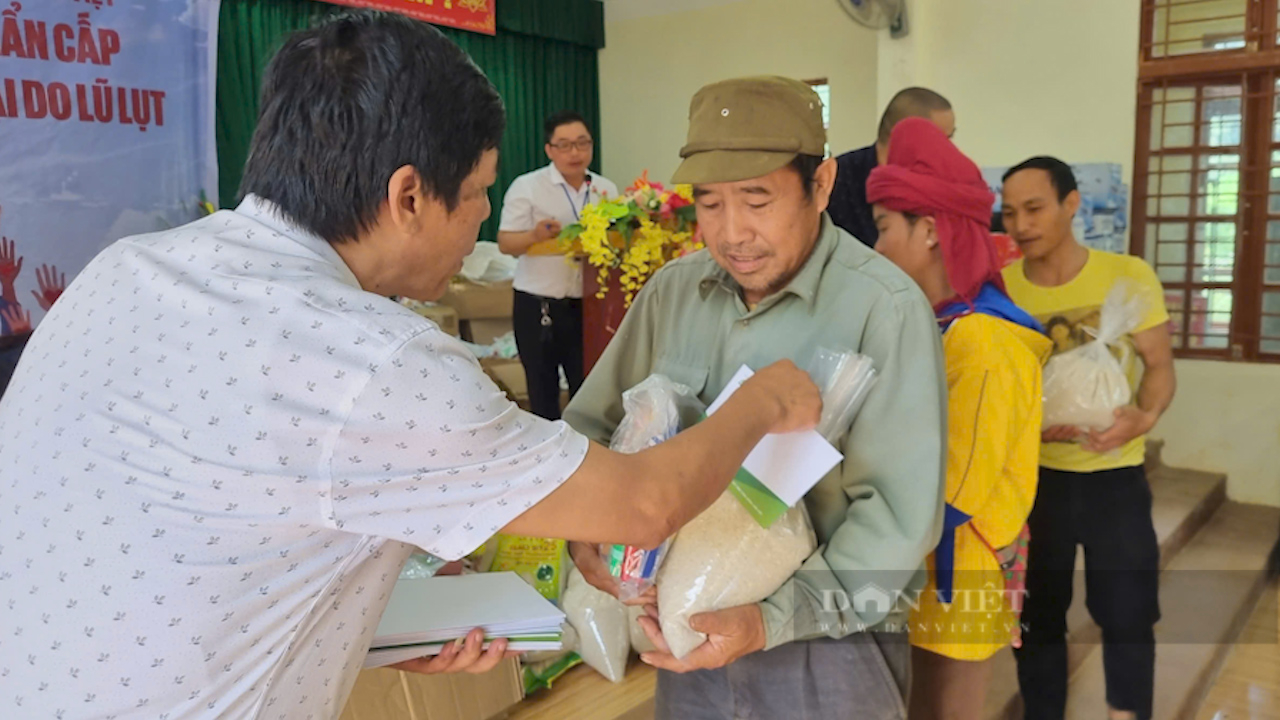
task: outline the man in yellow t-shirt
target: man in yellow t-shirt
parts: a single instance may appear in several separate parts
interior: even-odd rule
[[[1175,389],[1170,333],[1161,284],[1152,269],[1139,258],[1091,250],[1075,241],[1071,225],[1081,199],[1070,167],[1056,158],[1036,157],[1012,168],[1003,178],[1003,221],[1025,257],[1003,271],[1010,297],[1042,323],[1054,344],[1054,354],[1067,351],[1095,337],[1104,299],[1118,280],[1137,285],[1149,299],[1147,316],[1122,343],[1128,346],[1128,373],[1135,403],[1116,409],[1114,425],[1102,431],[1060,426],[1044,429],[1039,490],[1029,521],[1031,535],[1022,649],[1017,652],[1019,679],[1028,720],[1057,720],[1065,715],[1067,688],[1066,614],[1071,601],[1077,544],[1085,547],[1087,606],[1103,633],[1108,708],[1112,720],[1148,720],[1152,712],[1155,649],[1154,624],[1159,619],[1158,594],[1159,551],[1151,516],[1151,495],[1144,471],[1145,437],[1171,402]]]

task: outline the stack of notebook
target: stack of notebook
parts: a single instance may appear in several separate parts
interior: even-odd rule
[[[514,651],[557,650],[561,648],[561,628],[565,615],[513,572],[501,572],[397,581],[363,667],[378,667],[439,653],[451,642],[463,637],[475,627],[485,631],[486,645],[493,640],[505,638],[509,641],[508,649]]]

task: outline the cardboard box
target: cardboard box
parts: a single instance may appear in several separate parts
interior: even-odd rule
[[[481,675],[464,674],[424,675],[385,668],[362,670],[339,720],[487,720],[504,714],[523,699],[523,687],[518,659],[509,658],[489,673]]]
[[[512,318],[475,319],[463,321],[462,337],[470,342],[481,345],[491,345],[495,339],[513,330]]]
[[[461,320],[475,320],[499,318],[510,318],[512,314],[513,294],[512,280],[484,285],[462,280],[451,281],[448,291],[439,302],[455,309]]]
[[[455,337],[460,337],[460,322],[457,312],[451,307],[444,305],[431,305],[421,304],[414,307],[414,311],[436,323],[444,332]]]
[[[494,382],[515,402],[520,403],[528,400],[528,392],[527,381],[523,367],[518,359],[483,358],[479,361],[481,366]]]

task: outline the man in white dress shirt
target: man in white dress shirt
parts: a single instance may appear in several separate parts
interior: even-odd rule
[[[278,718],[285,720],[339,716],[402,565],[415,545],[446,560],[464,556],[497,530],[586,541],[655,544],[712,502],[764,433],[812,426],[821,410],[816,390],[794,366],[768,367],[736,396],[738,406],[651,450],[625,457],[596,446],[564,425],[526,414],[506,400],[460,343],[386,297],[438,298],[473,246],[488,209],[505,115],[495,90],[461,50],[428,25],[393,15],[354,12],[291,37],[269,65],[239,207],[173,230],[121,240],[105,250],[78,276],[34,333],[0,410],[0,718]],[[462,647],[400,666],[422,672],[485,671],[502,659],[503,641],[482,652],[482,634],[473,630]]]
[[[501,251],[520,258],[514,282],[513,321],[518,350],[527,378],[531,410],[537,415],[550,420],[560,419],[560,372],[562,368],[572,397],[583,383],[582,261],[567,260],[554,241],[563,227],[579,222],[582,208],[605,197],[617,197],[617,188],[611,181],[588,170],[593,157],[594,141],[584,118],[578,113],[567,111],[554,114],[544,122],[545,151],[552,164],[517,177],[505,193],[498,238]]]

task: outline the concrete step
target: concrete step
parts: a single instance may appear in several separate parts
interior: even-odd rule
[[[1158,439],[1147,439],[1145,449],[1145,467],[1148,474],[1164,465],[1162,455],[1163,450],[1166,441]]]
[[[1156,720],[1192,720],[1202,704],[1207,692],[1261,594],[1264,562],[1274,540],[1280,509],[1227,502],[1169,563],[1162,574],[1160,592],[1162,619],[1156,629],[1157,644],[1155,716]],[[1095,647],[1072,677],[1067,712],[1068,720],[1095,720],[1107,713],[1101,647]]]
[[[1153,497],[1153,520],[1161,550],[1161,567],[1166,567],[1225,502],[1226,477],[1219,474],[1165,467],[1159,463],[1159,450],[1163,442],[1153,441],[1148,443],[1148,475]],[[985,717],[991,720],[1015,720],[1022,717],[1021,700],[1017,684],[1016,665],[1012,650],[1007,648],[996,655],[992,683],[987,696]],[[1101,640],[1101,631],[1089,616],[1085,603],[1086,590],[1082,572],[1077,572],[1074,585],[1072,606],[1068,614],[1069,647],[1068,654],[1070,671],[1074,673],[1085,661]],[[1083,571],[1083,552],[1077,556],[1077,570]]]
[[[1195,720],[1213,720],[1218,717],[1232,720],[1280,720],[1280,588],[1274,587],[1264,589],[1259,602],[1251,614],[1244,630],[1233,646],[1205,701],[1198,710]]]

